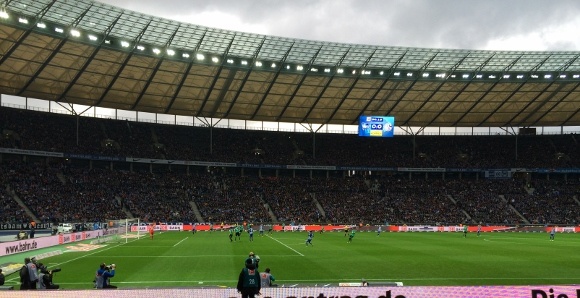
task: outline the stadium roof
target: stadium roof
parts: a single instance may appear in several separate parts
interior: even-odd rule
[[[362,45],[303,40],[216,29],[151,16],[88,0],[6,0],[0,12],[0,93],[92,106],[201,117],[303,123],[340,124],[357,124],[360,115],[387,115],[396,117],[397,126],[444,127],[567,126],[580,126],[580,52],[546,52],[433,49]]]

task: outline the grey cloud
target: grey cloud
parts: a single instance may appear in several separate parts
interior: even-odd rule
[[[247,24],[263,25],[268,28],[268,34],[296,38],[352,43],[399,46],[476,49],[484,48],[489,40],[524,34],[575,20],[580,12],[580,1],[572,0],[545,1],[541,0],[487,0],[483,1],[467,0],[458,1],[452,0],[369,0],[365,1],[345,0],[321,0],[317,1],[305,0],[282,1],[254,0],[250,1],[230,0],[195,1],[187,0],[158,1],[146,0],[134,1],[128,0],[100,0],[110,4],[145,13],[168,17],[186,12],[218,11],[234,15]],[[546,44],[547,48],[563,50],[574,50],[575,41]]]

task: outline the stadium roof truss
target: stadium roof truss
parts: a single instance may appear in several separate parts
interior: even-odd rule
[[[360,115],[388,115],[396,117],[397,126],[442,127],[580,126],[580,52],[546,52],[433,49],[347,44],[294,39],[216,29],[154,17],[87,0],[6,0],[0,10],[0,93],[92,106],[201,117],[300,123],[341,124],[357,124]]]

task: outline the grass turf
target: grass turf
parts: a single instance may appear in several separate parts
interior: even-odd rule
[[[147,236],[137,240],[131,238],[127,244],[111,243],[97,250],[85,252],[69,252],[42,260],[49,268],[62,267],[62,272],[57,273],[53,281],[65,289],[91,289],[94,276],[100,262],[115,263],[117,267],[116,275],[110,282],[122,288],[212,286],[235,287],[238,275],[249,252],[253,251],[261,257],[260,272],[269,266],[279,285],[318,285],[366,279],[369,283],[392,281],[402,282],[407,286],[425,285],[430,286],[455,285],[537,285],[580,284],[580,238],[574,234],[556,234],[556,241],[549,241],[546,233],[485,233],[478,237],[472,232],[464,239],[461,233],[382,233],[379,237],[373,232],[358,232],[352,242],[348,244],[343,232],[315,233],[312,247],[305,246],[306,232],[279,232],[261,237],[256,234],[254,242],[249,242],[247,233],[242,234],[242,241],[230,242],[227,232],[212,232],[199,232],[195,234],[185,232],[172,232],[156,233],[153,241]]]

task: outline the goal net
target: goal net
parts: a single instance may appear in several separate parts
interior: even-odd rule
[[[130,219],[124,219],[108,220],[105,222],[104,229],[105,232],[102,238],[103,238],[101,242],[107,242],[126,243],[130,240],[139,239],[144,233],[139,229],[140,223],[140,218],[132,218]]]

